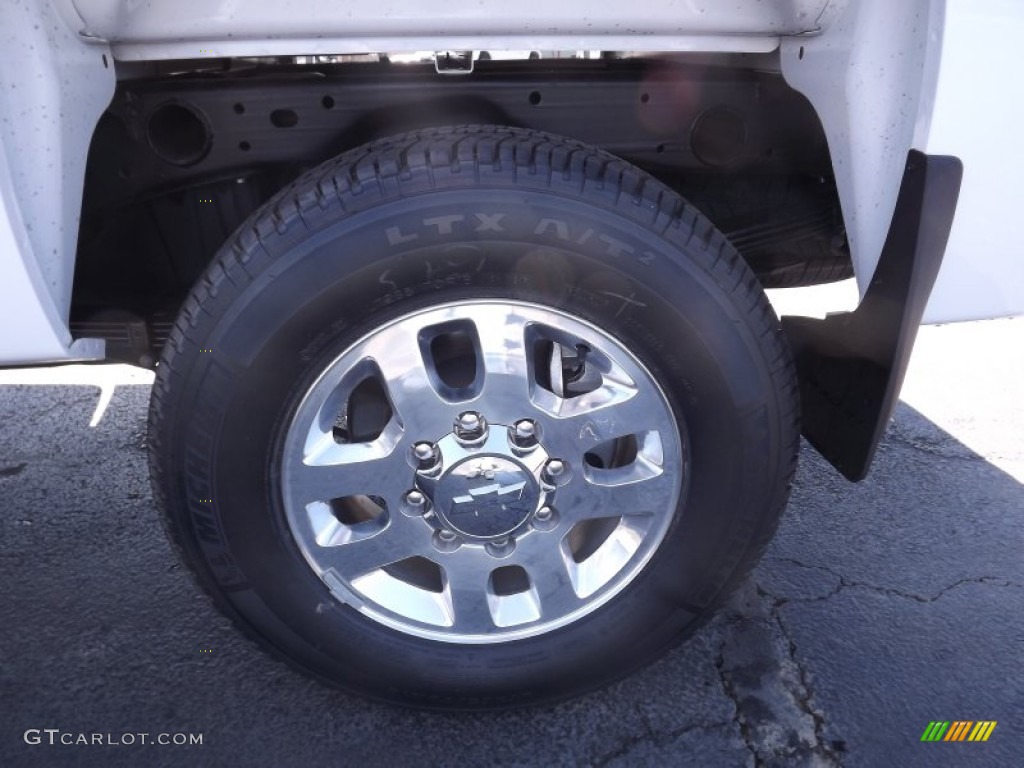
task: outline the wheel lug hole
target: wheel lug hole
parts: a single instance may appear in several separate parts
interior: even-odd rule
[[[435,549],[441,552],[452,552],[459,548],[462,542],[457,534],[447,529],[443,528],[434,532],[432,539],[432,543]]]
[[[463,443],[471,444],[483,441],[487,437],[488,426],[485,418],[480,414],[474,411],[467,411],[460,414],[455,421],[453,431],[456,439]]]
[[[546,504],[535,512],[532,522],[532,526],[535,530],[542,531],[550,531],[557,527],[559,523],[559,515],[556,509]]]
[[[505,536],[488,542],[485,546],[486,551],[492,556],[498,558],[502,558],[510,556],[515,548],[515,540],[511,537]]]

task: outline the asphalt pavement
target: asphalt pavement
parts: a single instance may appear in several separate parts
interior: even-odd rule
[[[491,765],[696,766],[1012,766],[1024,764],[1024,411],[1020,404],[1024,371],[1024,318],[923,329],[901,404],[867,481],[848,484],[805,444],[789,510],[766,558],[722,613],[687,644],[621,684],[551,709],[442,716],[381,706],[320,686],[270,658],[239,635],[197,590],[164,539],[149,489],[144,442],[149,374],[117,365],[0,372],[0,765],[487,766]],[[934,721],[997,721],[987,742],[921,742],[922,733]],[[148,741],[201,735],[202,744],[140,744],[144,732]]]

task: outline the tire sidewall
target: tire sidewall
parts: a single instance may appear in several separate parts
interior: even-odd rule
[[[654,657],[706,614],[764,525],[765,499],[777,496],[779,448],[788,441],[768,360],[730,290],[714,277],[709,241],[681,231],[653,232],[601,202],[528,190],[444,191],[386,203],[282,237],[266,252],[267,266],[245,286],[223,291],[197,329],[210,353],[188,351],[176,363],[176,418],[166,425],[173,499],[186,547],[223,605],[287,656],[315,674],[372,696],[426,706],[499,707],[564,697],[625,674]],[[659,381],[687,435],[689,480],[673,523],[645,570],[611,602],[567,627],[536,637],[496,644],[461,646],[404,635],[386,628],[336,600],[304,560],[289,531],[278,491],[280,447],[287,422],[301,395],[326,364],[365,333],[400,314],[441,303],[481,297],[501,297],[555,307],[595,324],[630,348]]]

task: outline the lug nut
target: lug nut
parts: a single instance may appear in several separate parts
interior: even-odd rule
[[[417,465],[418,471],[429,471],[435,468],[439,464],[440,453],[436,445],[428,442],[419,442],[414,445],[413,452]]]
[[[450,553],[459,549],[462,543],[456,533],[447,529],[442,528],[434,533],[432,537],[432,544],[437,551],[444,553]]]
[[[406,516],[415,518],[422,517],[428,519],[432,517],[432,509],[426,494],[415,488],[410,490],[404,495],[401,510]]]
[[[561,478],[565,476],[567,468],[564,462],[559,459],[551,459],[544,465],[543,474],[543,479],[547,482],[553,485],[557,484]]]
[[[559,516],[556,509],[548,505],[544,505],[534,513],[532,523],[533,529],[543,532],[554,530],[559,524]]]
[[[522,419],[514,423],[510,429],[510,440],[514,447],[520,450],[525,451],[531,450],[538,444],[536,423],[529,419]]]
[[[486,435],[487,427],[486,421],[483,416],[476,412],[468,411],[459,415],[454,424],[454,432],[457,438],[463,442],[475,442],[480,440]]]
[[[515,548],[516,544],[514,539],[508,536],[504,536],[488,542],[485,546],[485,550],[493,557],[498,558],[503,558],[511,555]]]

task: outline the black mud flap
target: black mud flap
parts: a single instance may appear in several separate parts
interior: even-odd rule
[[[800,383],[803,434],[820,453],[847,478],[856,482],[866,475],[896,403],[925,307],[938,273],[950,231],[962,177],[962,164],[958,158],[928,155],[912,150],[909,155],[893,218],[875,273],[860,305],[854,312],[832,314],[823,320],[800,317],[783,317],[782,325],[792,347]]]

